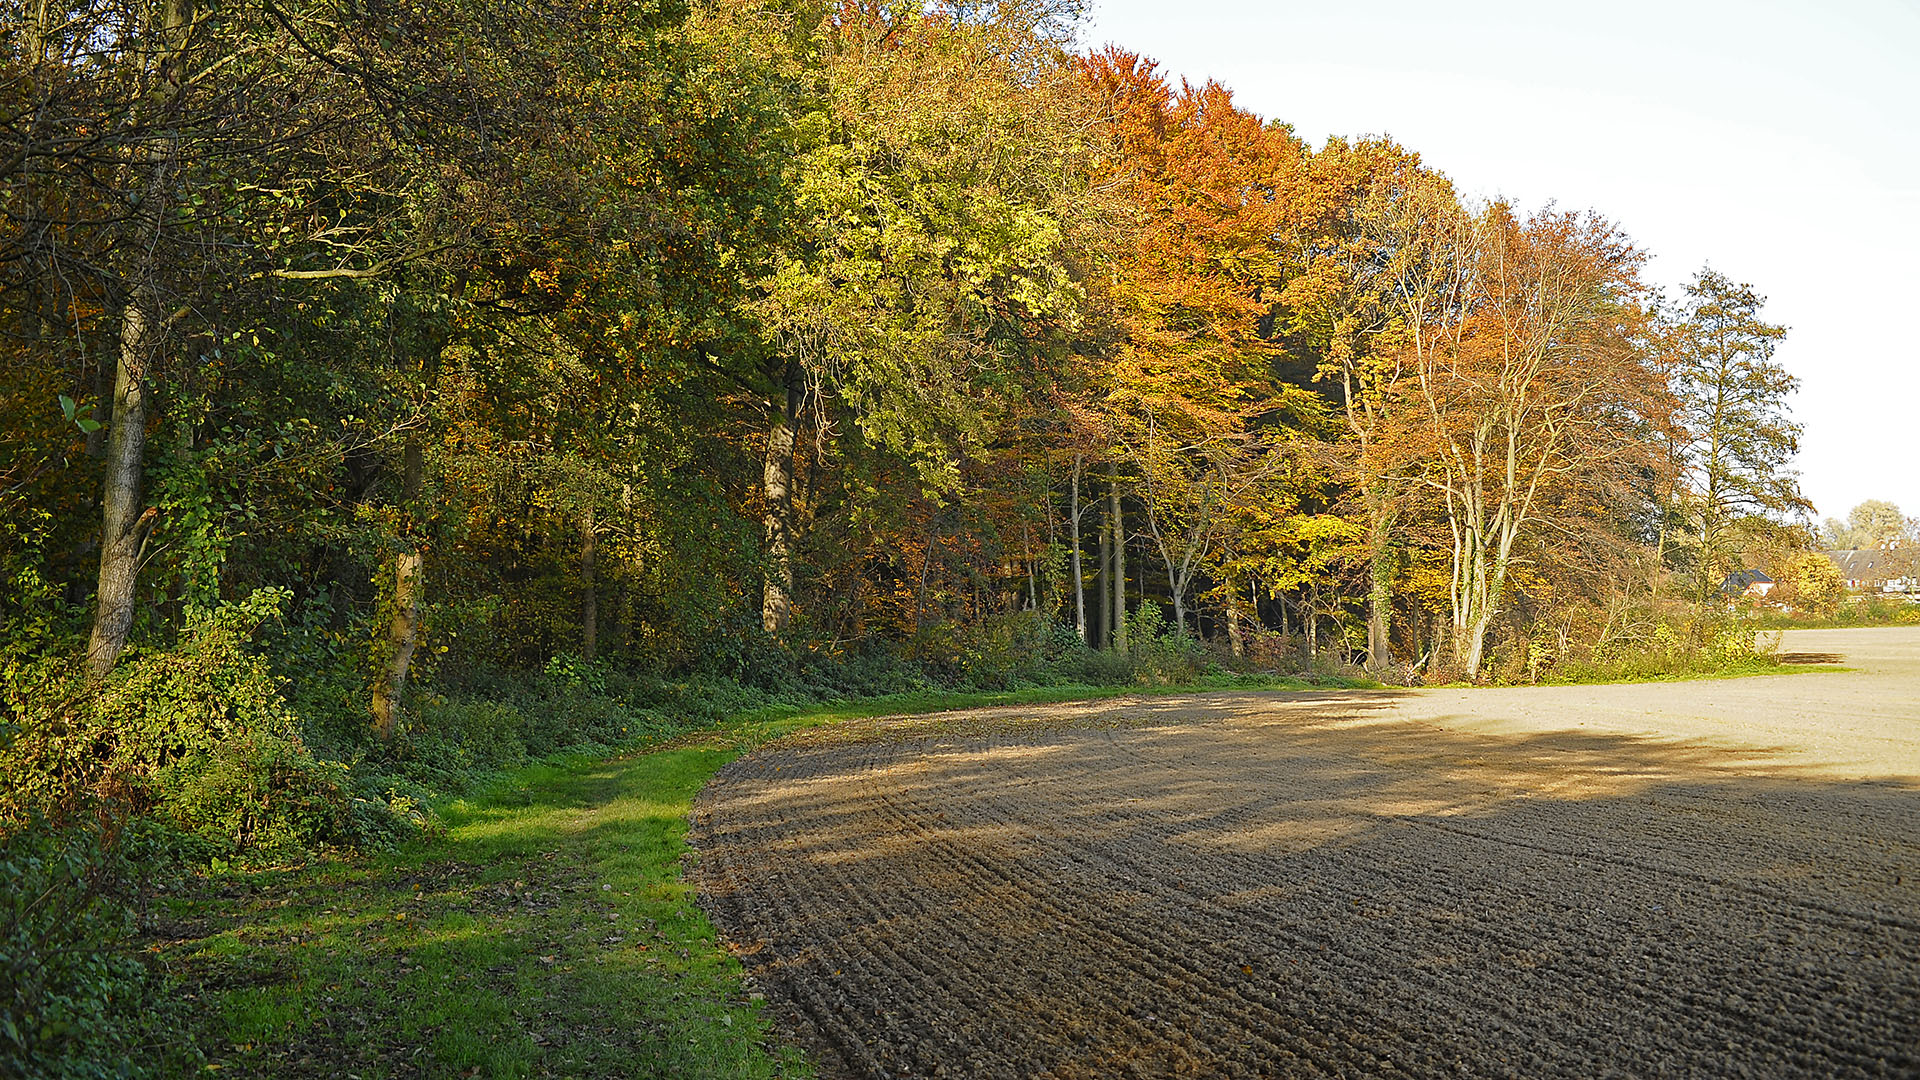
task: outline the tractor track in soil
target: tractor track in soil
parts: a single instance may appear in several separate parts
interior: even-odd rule
[[[811,1047],[824,1077],[1497,1076],[1920,1077],[1920,631],[1800,632],[1793,648],[1845,655],[1858,671],[1705,683],[1516,690],[1195,695],[887,719],[786,740],[729,764],[698,799],[691,838],[701,899],[792,1037]]]

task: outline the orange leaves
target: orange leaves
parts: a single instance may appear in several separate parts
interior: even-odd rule
[[[1276,351],[1262,327],[1277,301],[1280,269],[1271,245],[1283,219],[1283,195],[1296,181],[1302,165],[1298,145],[1288,133],[1235,106],[1227,89],[1216,83],[1171,86],[1150,60],[1112,47],[1083,60],[1084,77],[1102,103],[1110,150],[1097,186],[1113,195],[1124,229],[1115,243],[1112,300],[1123,336],[1108,402],[1122,411],[1149,410],[1193,432],[1231,427],[1265,392],[1271,382],[1268,361]]]

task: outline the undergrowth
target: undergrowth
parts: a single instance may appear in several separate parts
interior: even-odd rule
[[[363,715],[364,675],[338,651],[296,642],[280,615],[286,593],[265,588],[244,599],[189,613],[169,646],[132,649],[104,682],[89,683],[74,652],[10,653],[0,671],[0,856],[13,886],[0,920],[0,969],[11,992],[0,1003],[0,1065],[9,1076],[140,1076],[194,1071],[196,1055],[252,1072],[301,1071],[305,1044],[325,1075],[346,1047],[368,1059],[369,1076],[392,1070],[396,1047],[490,1075],[529,1075],[530,1062],[575,1071],[556,1046],[586,1054],[595,1021],[564,1002],[491,1013],[492,1003],[553,985],[599,947],[515,899],[521,931],[490,930],[508,898],[572,895],[584,880],[648,899],[633,906],[690,957],[718,955],[692,937],[705,923],[666,907],[679,827],[693,790],[742,744],[800,723],[993,703],[1055,701],[1143,690],[1271,685],[1269,676],[1229,671],[1202,647],[1141,618],[1131,654],[1099,653],[1032,614],[1011,616],[965,634],[933,628],[910,646],[837,655],[744,648],[678,674],[639,670],[562,654],[531,673],[472,664],[420,680],[407,702],[408,724],[390,744],[371,739]],[[562,995],[569,1002],[652,1000],[654,976],[695,977],[658,954],[635,965],[602,962]],[[571,822],[587,806],[630,833],[657,832],[644,865],[621,871],[624,847],[574,841]],[[632,1059],[597,1059],[584,1071],[680,1069],[677,1040],[710,1038],[698,1023],[661,1015],[670,1039]],[[582,764],[641,747],[673,747],[636,760],[584,787]],[[347,1040],[354,1019],[383,1013],[397,979],[413,1004],[376,1029]],[[419,909],[392,906],[395,885],[422,885]],[[464,984],[412,977],[423,967],[465,970]],[[753,1029],[741,1014],[714,1011],[722,1028]],[[441,893],[426,888],[429,864],[446,866]],[[181,1038],[181,1000],[199,1027]]]

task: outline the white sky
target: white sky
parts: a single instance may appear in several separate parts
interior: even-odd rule
[[[1246,109],[1288,122],[1315,146],[1331,135],[1389,134],[1470,193],[1597,211],[1617,222],[1654,256],[1647,275],[1673,296],[1704,262],[1770,298],[1762,317],[1790,328],[1777,356],[1802,382],[1792,410],[1805,427],[1799,463],[1803,489],[1821,516],[1841,516],[1863,498],[1884,498],[1920,515],[1920,179],[1920,0],[1844,0],[1798,3],[1622,0],[1608,5],[1460,0],[1456,3],[1220,0],[1095,0],[1086,45],[1114,43],[1158,60],[1176,78],[1220,80]]]

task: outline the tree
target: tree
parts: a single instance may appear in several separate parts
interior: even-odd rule
[[[1389,412],[1402,403],[1396,391],[1405,354],[1394,295],[1408,269],[1395,226],[1405,202],[1417,198],[1448,199],[1448,181],[1420,166],[1418,157],[1386,140],[1366,140],[1356,144],[1333,139],[1310,159],[1303,194],[1296,202],[1292,258],[1299,270],[1283,292],[1289,331],[1319,355],[1316,380],[1331,386],[1346,429],[1347,484],[1353,489],[1366,532],[1368,663],[1378,668],[1391,662],[1393,580],[1397,563],[1393,533],[1404,504],[1403,487],[1379,462],[1379,441],[1389,426]]]
[[[1794,552],[1775,573],[1776,587],[1769,595],[1769,601],[1784,605],[1791,610],[1826,618],[1834,614],[1845,591],[1838,567],[1823,552],[1813,551]]]
[[[1683,505],[1697,547],[1695,581],[1697,599],[1708,601],[1731,569],[1732,525],[1741,517],[1797,513],[1811,508],[1798,491],[1797,475],[1787,466],[1797,449],[1800,427],[1789,418],[1788,400],[1798,383],[1772,356],[1786,329],[1759,319],[1764,300],[1747,285],[1738,285],[1714,270],[1702,269],[1687,287],[1685,307],[1672,333],[1671,381],[1687,440],[1681,456],[1689,489]]]
[[[32,4],[25,52],[8,56],[6,117],[0,124],[8,228],[0,258],[20,273],[8,276],[8,303],[27,306],[82,346],[76,350],[101,428],[88,447],[101,459],[101,523],[88,667],[97,680],[114,666],[133,626],[138,582],[155,532],[168,527],[148,489],[153,458],[180,459],[193,449],[195,423],[157,410],[194,399],[200,374],[246,331],[258,348],[256,315],[315,282],[371,279],[412,256],[398,246],[425,234],[421,202],[398,196],[416,159],[390,141],[397,117],[417,94],[414,79],[395,84],[387,42],[417,40],[369,28],[370,16],[339,19],[330,5],[228,6],[185,0],[118,0],[74,7]],[[162,430],[178,440],[156,454],[147,437]],[[407,27],[438,42],[430,16]],[[392,228],[403,207],[413,215],[407,236]],[[444,170],[435,176],[439,194],[458,188]],[[403,138],[412,148],[430,140],[416,128]]]
[[[1188,598],[1217,555],[1235,503],[1276,474],[1274,449],[1296,435],[1301,415],[1318,412],[1314,395],[1276,378],[1274,363],[1282,351],[1270,332],[1286,270],[1272,246],[1283,225],[1287,196],[1299,182],[1302,148],[1290,132],[1239,107],[1217,83],[1170,85],[1150,60],[1112,47],[1085,60],[1085,77],[1102,103],[1105,137],[1111,147],[1095,185],[1118,193],[1121,227],[1112,255],[1117,273],[1101,300],[1110,306],[1117,333],[1109,348],[1113,364],[1097,393],[1139,477],[1133,488],[1164,570],[1176,624],[1187,630]]]
[[[784,633],[791,619],[793,570],[792,446],[803,403],[814,405],[816,432],[825,438],[834,409],[845,410],[868,443],[910,459],[930,487],[953,490],[961,458],[978,451],[993,426],[994,400],[1049,337],[1074,323],[1081,294],[1062,258],[1063,227],[1084,178],[1085,137],[1072,73],[1056,45],[1060,17],[1048,6],[1005,5],[986,18],[906,3],[895,9],[846,7],[823,27],[825,97],[799,124],[801,145],[791,172],[794,235],[766,282],[766,301],[760,308],[773,350],[767,377],[770,421],[763,484],[768,542],[764,618],[769,633]]]
[[[1909,523],[1897,505],[1884,500],[1865,500],[1850,510],[1846,523],[1829,517],[1822,527],[1824,541],[1832,549],[1873,549],[1890,547],[1908,535]]]
[[[1596,508],[1583,490],[1605,491],[1632,470],[1651,467],[1651,433],[1669,420],[1672,403],[1643,345],[1646,319],[1637,272],[1644,256],[1605,220],[1547,209],[1523,220],[1501,202],[1472,214],[1431,199],[1409,204],[1408,257],[1421,269],[1406,274],[1399,298],[1407,331],[1411,388],[1423,414],[1395,439],[1405,473],[1440,492],[1451,542],[1450,581],[1454,659],[1469,678],[1479,676],[1489,629],[1502,608],[1518,544],[1543,529],[1570,534],[1573,522]]]

